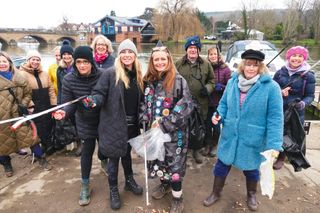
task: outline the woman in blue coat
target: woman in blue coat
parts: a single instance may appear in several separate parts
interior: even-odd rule
[[[281,88],[281,92],[283,99],[283,110],[285,111],[291,103],[295,103],[295,108],[298,112],[301,124],[303,125],[304,123],[305,106],[311,105],[312,101],[314,100],[315,86],[316,81],[314,74],[310,69],[310,65],[306,61],[308,58],[308,50],[301,46],[296,46],[289,49],[286,54],[286,64],[281,69],[277,71],[273,79],[278,83]],[[286,158],[285,152],[281,152],[278,157],[277,161],[274,163],[273,168],[277,170],[281,169],[284,164],[285,156]]]
[[[221,131],[220,139],[218,145],[218,159],[213,172],[215,177],[212,194],[204,200],[204,206],[209,206],[215,203],[219,198],[227,176],[232,166],[242,170],[246,177],[247,195],[247,204],[250,210],[255,211],[258,207],[256,199],[256,195],[257,185],[260,177],[259,172],[260,165],[264,159],[260,153],[269,150],[275,150],[276,155],[282,149],[283,119],[282,100],[280,88],[272,79],[268,73],[263,61],[265,57],[263,53],[255,50],[250,49],[241,54],[242,60],[239,66],[238,70],[227,83],[226,90],[221,99],[216,114],[211,118],[214,125],[221,123],[223,127]]]

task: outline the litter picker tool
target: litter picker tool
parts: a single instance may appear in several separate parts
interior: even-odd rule
[[[146,130],[146,124],[147,123],[143,122],[143,135],[144,151],[144,161],[145,177],[146,193],[146,205],[148,206],[150,205],[149,200],[149,194],[148,181],[148,177],[147,160],[147,151],[146,147],[147,143],[146,144],[145,135],[144,137]]]
[[[19,128],[21,124],[25,122],[43,115],[48,113],[53,112],[64,107],[75,103],[82,100],[83,99],[87,97],[88,96],[82,96],[78,98],[60,105],[56,106],[38,113],[33,114],[23,117],[12,125],[11,128],[14,132],[17,128]]]

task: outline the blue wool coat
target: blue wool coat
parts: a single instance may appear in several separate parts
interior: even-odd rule
[[[218,157],[225,165],[232,165],[241,170],[250,170],[259,169],[261,162],[265,160],[260,153],[266,150],[272,149],[282,151],[283,121],[283,116],[281,91],[279,85],[270,78],[269,74],[263,74],[249,90],[241,107],[240,106],[240,91],[238,87],[238,73],[235,73],[228,82],[226,89],[219,103],[218,111],[222,119],[221,121],[223,125],[218,145]]]

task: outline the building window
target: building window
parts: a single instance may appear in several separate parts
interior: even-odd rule
[[[118,30],[118,33],[122,33],[122,30],[121,26],[116,27],[118,28],[117,32]]]

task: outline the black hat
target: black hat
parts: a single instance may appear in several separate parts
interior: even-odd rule
[[[263,61],[265,58],[265,54],[260,51],[251,49],[249,49],[247,50],[241,54],[241,58],[244,59],[254,59],[259,61]]]
[[[89,46],[79,46],[75,49],[74,54],[74,59],[75,61],[79,58],[88,60],[91,64],[94,64],[94,62],[92,48]]]
[[[62,45],[60,51],[61,57],[64,53],[68,53],[72,55],[73,55],[73,49],[70,42],[71,41],[65,40],[62,42]]]

